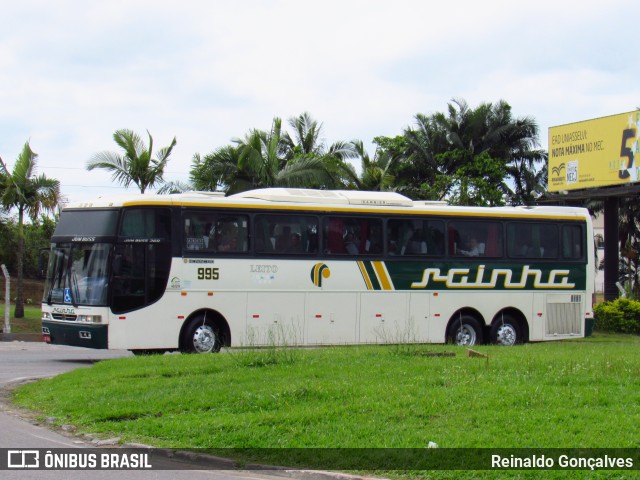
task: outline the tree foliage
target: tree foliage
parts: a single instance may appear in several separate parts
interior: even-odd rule
[[[23,286],[25,239],[24,224],[25,216],[35,222],[42,212],[54,212],[60,200],[60,184],[58,180],[49,178],[44,175],[36,175],[37,155],[26,142],[11,172],[0,158],[0,179],[1,203],[6,211],[17,210],[17,258],[16,262],[17,282],[17,292],[14,317],[21,319],[24,315],[24,301]]]
[[[105,151],[95,154],[87,163],[87,170],[102,169],[112,172],[112,179],[127,188],[133,183],[138,187],[141,193],[145,193],[146,190],[164,182],[163,175],[170,155],[177,142],[175,136],[169,146],[161,148],[153,157],[153,138],[148,131],[149,144],[145,144],[141,137],[132,130],[120,129],[113,134],[113,138],[116,144],[122,149],[122,153]]]
[[[37,220],[24,223],[23,227],[25,239],[24,243],[23,266],[23,278],[40,278],[46,268],[44,251],[48,250],[56,223],[56,219],[42,214]],[[18,247],[18,229],[17,218],[7,217],[0,224],[0,257],[12,276],[17,275]]]
[[[513,118],[511,108],[506,102],[484,103],[473,109],[463,100],[454,100],[449,105],[446,113],[439,112],[431,115],[417,114],[415,126],[404,130],[406,145],[405,154],[397,170],[397,189],[415,198],[437,199],[450,198],[455,202],[472,203],[500,204],[495,189],[486,190],[489,185],[497,185],[506,201],[513,204],[525,203],[530,205],[540,192],[540,185],[535,182],[543,179],[540,163],[545,159],[544,151],[535,149],[538,145],[538,127],[531,117]],[[470,196],[468,190],[469,180],[465,180],[465,175],[479,175],[472,189],[475,193]],[[478,195],[484,190],[489,197],[481,201]],[[500,171],[503,176],[494,184]]]
[[[618,333],[636,334],[640,334],[640,302],[624,298],[620,298],[609,302],[602,302],[594,306],[595,320],[595,325],[599,330]]]
[[[293,135],[283,130],[282,121],[279,117],[274,118],[270,130],[251,129],[244,137],[233,139],[232,144],[219,148],[204,156],[197,154],[193,158],[191,174],[191,181],[197,189],[208,190],[222,190],[229,194],[256,188],[277,187],[322,188],[334,188],[340,184],[340,179],[344,172],[342,163],[343,159],[354,155],[351,145],[345,142],[338,142],[327,147],[321,137],[322,126],[306,112],[289,120],[289,125],[293,131]]]

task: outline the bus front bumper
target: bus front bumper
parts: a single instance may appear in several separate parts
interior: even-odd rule
[[[43,320],[42,323],[43,341],[50,344],[65,345],[98,349],[108,349],[108,325],[79,324],[55,322]]]

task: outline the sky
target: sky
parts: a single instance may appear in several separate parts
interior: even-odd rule
[[[539,126],[541,147],[546,149],[549,127],[640,109],[640,59],[637,22],[640,17],[639,1],[460,0],[452,2],[421,0],[326,0],[311,2],[304,0],[109,0],[3,1],[0,34],[0,156],[11,169],[26,141],[38,155],[38,172],[60,180],[62,192],[68,203],[124,192],[105,170],[86,171],[87,160],[100,151],[118,151],[112,133],[126,127],[145,137],[150,131],[156,148],[167,147],[175,136],[177,141],[166,170],[165,179],[187,182],[194,154],[207,154],[256,128],[268,131],[275,116],[286,120],[307,111],[323,125],[323,139],[329,144],[341,140],[361,139],[372,155],[374,136],[394,136],[414,125],[415,114],[445,112],[452,99],[463,99],[473,108],[484,102],[508,101],[515,117],[532,117]]]

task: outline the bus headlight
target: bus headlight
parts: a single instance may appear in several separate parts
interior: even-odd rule
[[[102,319],[101,315],[79,315],[78,314],[76,322],[89,323],[102,323]]]
[[[42,316],[41,319],[44,320],[51,320],[52,318],[50,313],[48,312],[42,312]]]

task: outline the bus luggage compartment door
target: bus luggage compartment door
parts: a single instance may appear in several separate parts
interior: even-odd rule
[[[307,344],[353,344],[357,342],[357,312],[356,303],[357,295],[352,293],[319,292],[319,293],[307,293],[305,338]]]
[[[303,322],[302,313],[304,309],[304,293],[266,292],[253,292],[248,294],[247,307],[247,322],[245,338],[242,344],[249,346],[265,345],[270,346],[291,346],[303,344]]]

